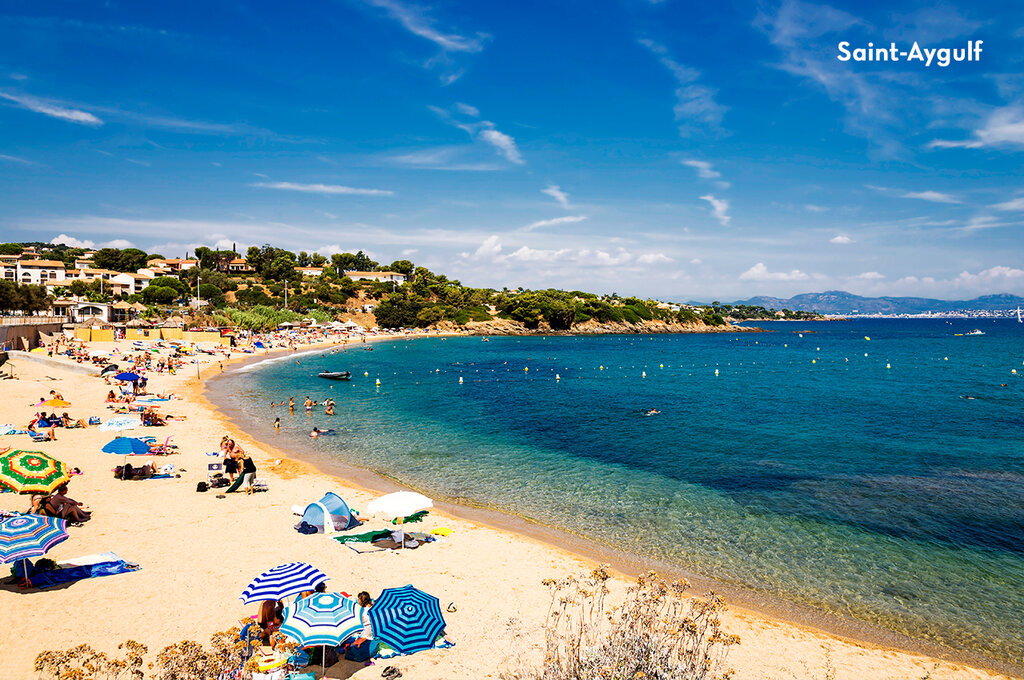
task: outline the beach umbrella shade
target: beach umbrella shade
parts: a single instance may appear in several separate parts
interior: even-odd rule
[[[68,538],[65,520],[36,514],[15,515],[0,521],[0,563],[4,563],[42,555],[54,546]]]
[[[359,605],[353,600],[336,593],[316,593],[297,602],[286,609],[280,632],[296,640],[300,646],[322,645],[329,646],[336,646],[346,639],[361,631],[362,627],[358,614]]]
[[[240,597],[245,604],[270,600],[281,600],[286,597],[308,591],[313,591],[316,586],[329,579],[323,572],[308,564],[300,562],[293,562],[277,566],[255,577],[245,589]]]
[[[71,403],[61,399],[51,399],[46,401],[41,402],[40,406],[41,405],[61,408],[68,407],[72,405]]]
[[[0,483],[11,488],[18,493],[49,493],[70,479],[66,465],[62,462],[44,453],[18,450],[13,450],[0,455]]]
[[[101,431],[120,431],[134,429],[142,426],[140,419],[124,416],[118,416],[109,419],[97,427]]]
[[[114,379],[122,381],[128,381],[133,382],[139,380],[140,376],[134,373],[130,372],[125,372],[114,375]]]
[[[125,437],[118,437],[104,445],[101,450],[106,453],[125,455],[146,455],[151,453],[149,444],[137,438]]]
[[[385,589],[377,600],[368,610],[374,637],[387,644],[403,655],[433,648],[435,641],[444,630],[446,625],[437,598],[410,585],[402,587]]]

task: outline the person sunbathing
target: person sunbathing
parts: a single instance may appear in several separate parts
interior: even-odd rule
[[[83,428],[87,427],[87,422],[82,419],[72,419],[66,411],[61,417],[60,421],[65,428]]]
[[[57,517],[74,522],[83,522],[91,519],[91,512],[85,509],[84,504],[73,500],[66,495],[67,491],[67,484],[62,484],[50,498],[47,504],[54,514]]]
[[[31,502],[30,506],[26,512],[30,514],[49,515],[46,505],[47,505],[48,497],[42,494],[33,494],[31,498]]]

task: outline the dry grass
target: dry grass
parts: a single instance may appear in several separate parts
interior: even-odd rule
[[[545,658],[540,668],[524,668],[516,656],[502,676],[506,680],[724,680],[733,676],[732,670],[722,670],[729,648],[740,642],[738,637],[722,632],[720,615],[725,602],[713,592],[702,598],[690,598],[684,593],[690,585],[684,581],[666,581],[652,572],[641,576],[628,588],[624,602],[619,606],[606,608],[608,572],[604,565],[584,578],[573,576],[544,582],[551,591],[552,599],[545,626]]]

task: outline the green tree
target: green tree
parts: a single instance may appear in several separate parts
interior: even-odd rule
[[[22,253],[23,249],[22,245],[18,243],[0,243],[0,254],[9,255],[19,255]]]
[[[385,270],[401,273],[407,276],[411,275],[415,268],[414,264],[408,260],[396,260],[386,267]]]
[[[170,286],[162,286],[150,284],[142,293],[143,299],[146,304],[168,304],[173,302],[180,297],[178,290]]]

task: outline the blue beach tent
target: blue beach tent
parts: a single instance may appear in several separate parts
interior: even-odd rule
[[[349,529],[359,524],[358,520],[341,497],[332,492],[328,492],[320,500],[307,505],[302,515],[302,521],[311,526],[317,527],[320,532],[328,534]]]

